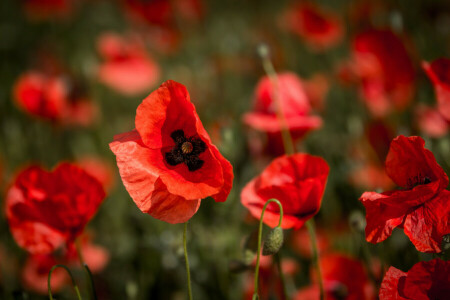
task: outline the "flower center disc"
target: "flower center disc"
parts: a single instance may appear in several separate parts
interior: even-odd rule
[[[184,154],[188,154],[192,152],[193,150],[193,146],[191,142],[184,142],[181,147],[181,149]]]

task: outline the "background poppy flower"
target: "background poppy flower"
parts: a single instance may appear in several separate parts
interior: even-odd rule
[[[286,20],[288,28],[294,33],[301,37],[306,43],[314,49],[323,49],[331,47],[335,45],[342,40],[344,31],[343,25],[338,15],[326,10],[322,7],[312,2],[301,2],[289,8],[288,12],[286,14]]]
[[[434,138],[444,137],[448,132],[449,127],[449,123],[443,116],[438,109],[423,106],[419,106],[416,110],[416,121],[420,130],[427,135]]]
[[[405,233],[410,239],[418,250],[424,252],[441,252],[442,237],[450,232],[450,208],[447,204],[450,196],[450,192],[444,190],[448,184],[448,177],[437,163],[432,152],[424,148],[425,143],[422,138],[415,136],[411,137],[399,136],[391,142],[390,149],[386,159],[386,174],[398,185],[404,189],[381,193],[371,192],[365,192],[359,199],[365,207],[367,224],[366,231],[366,238],[368,242],[377,243],[383,241],[390,235],[395,227],[403,228]]]
[[[450,59],[444,58],[440,58],[430,63],[426,62],[421,63],[423,68],[432,82],[434,86],[438,104],[438,108],[441,114],[448,120],[450,120]]]
[[[308,220],[314,216],[319,210],[329,171],[329,166],[322,158],[306,154],[298,154],[289,156],[285,155],[276,159],[258,176],[249,182],[243,189],[241,193],[241,202],[250,212],[255,218],[259,219],[264,205],[266,201],[272,198],[278,199],[282,203],[284,215],[281,227],[285,229],[291,228],[298,229]],[[279,208],[276,204],[272,203],[268,205],[264,215],[264,223],[271,227],[277,226],[279,218]]]
[[[69,15],[73,11],[74,5],[74,0],[23,0],[22,3],[25,11],[30,18],[36,20],[50,19],[56,17],[65,17]]]
[[[369,110],[374,116],[379,117],[385,116],[393,111],[400,111],[405,109],[409,104],[412,99],[414,93],[415,71],[412,61],[405,46],[400,38],[390,30],[374,29],[369,29],[358,34],[354,39],[352,43],[353,61],[353,68],[356,75],[360,80],[362,95]]]
[[[288,72],[278,74],[279,89],[277,92],[272,82],[268,76],[263,77],[259,82],[255,90],[253,111],[246,113],[243,117],[243,121],[253,128],[267,133],[269,138],[268,146],[281,145],[281,136],[282,124],[277,116],[277,112],[279,104],[276,102],[275,93],[279,93],[279,98],[281,109],[293,139],[300,139],[311,130],[317,129],[322,126],[322,121],[320,117],[310,115],[311,107],[304,85],[301,80],[295,73]]]
[[[84,91],[74,79],[64,74],[50,75],[43,72],[35,71],[28,71],[20,76],[17,80],[14,87],[14,99],[17,105],[23,110],[29,114],[36,117],[48,120],[61,125],[76,125],[87,126],[91,124],[97,115],[97,109],[93,102],[89,100]]]
[[[231,189],[233,176],[231,164],[224,158],[212,143],[197,114],[186,89],[183,85],[173,81],[165,81],[160,88],[150,94],[138,107],[135,120],[136,130],[116,136],[110,147],[116,156],[121,178],[128,192],[140,210],[158,219],[171,223],[178,223],[185,222],[193,216],[199,207],[201,199],[211,196],[218,202],[225,201]]]
[[[423,261],[416,264],[407,272],[403,272],[395,267],[390,267],[383,279],[380,290],[379,296],[381,300],[396,299],[400,300],[407,299],[427,300],[428,299],[447,299],[450,292],[450,262],[436,258],[430,261]]]
[[[366,272],[361,262],[346,255],[335,253],[331,253],[320,257],[320,262],[323,282],[326,295],[326,299],[368,299],[374,299],[373,288],[370,283]],[[301,289],[297,292],[293,299],[304,300],[302,299],[315,300],[319,299],[320,290],[317,284],[315,282],[312,286]],[[316,275],[311,277],[315,279]]]
[[[23,248],[32,253],[48,253],[53,251],[66,243],[72,242],[83,230],[87,223],[97,211],[105,196],[105,192],[99,182],[77,166],[67,163],[61,163],[50,173],[37,166],[30,166],[18,174],[6,197],[6,213],[12,234],[17,243]]]
[[[134,95],[142,93],[146,91],[154,85],[158,81],[160,73],[160,68],[147,52],[143,44],[138,40],[131,37],[126,38],[113,33],[105,33],[99,37],[97,45],[98,50],[104,61],[99,67],[98,72],[98,76],[100,81],[111,88],[125,95]]]

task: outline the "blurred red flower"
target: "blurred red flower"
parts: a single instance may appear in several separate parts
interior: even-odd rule
[[[23,248],[32,253],[49,253],[64,245],[73,242],[76,237],[81,234],[88,221],[92,218],[97,211],[105,196],[104,190],[99,182],[77,166],[67,163],[61,163],[50,173],[38,166],[30,166],[18,174],[6,197],[6,213],[12,234],[17,243]]]
[[[416,118],[418,126],[422,132],[429,136],[434,138],[438,138],[444,136],[448,133],[449,126],[449,122],[443,117],[439,110],[429,107],[419,106],[416,111]]]
[[[448,178],[443,170],[437,163],[432,152],[424,148],[425,143],[422,138],[415,136],[411,137],[399,136],[391,142],[390,149],[386,159],[386,174],[398,185],[404,190],[395,190],[382,193],[370,192],[363,193],[359,200],[363,203],[366,209],[366,240],[372,243],[378,243],[390,236],[395,227],[403,228],[405,233],[420,252],[441,252],[441,245],[443,236],[450,233],[450,208],[447,204],[450,197],[450,192],[445,189],[448,184]]]
[[[93,122],[97,114],[97,108],[92,101],[89,100],[73,78],[63,75],[51,75],[36,71],[30,71],[21,75],[14,85],[14,98],[17,105],[24,111],[33,116],[51,121],[60,125],[75,125],[88,126]]]
[[[132,198],[141,211],[147,213],[156,218],[169,223],[178,223],[185,222],[191,218],[199,208],[201,199],[211,196],[218,202],[222,202],[226,200],[232,186],[233,174],[231,165],[220,153],[212,143],[200,120],[190,99],[187,89],[183,85],[173,81],[165,81],[160,88],[150,94],[138,107],[135,122],[136,130],[115,136],[110,146],[115,155],[123,183]]]
[[[27,289],[46,296],[48,293],[48,278],[49,272],[53,266],[63,262],[58,260],[51,254],[33,254],[28,257],[22,270],[22,280],[24,285]],[[70,282],[70,278],[66,271],[61,268],[57,268],[52,272],[51,283],[52,292],[55,293],[59,292],[66,284]]]
[[[299,36],[312,48],[316,50],[322,50],[334,46],[342,40],[344,34],[344,30],[342,22],[339,16],[312,2],[303,2],[297,3],[289,8],[285,16],[288,29]]]
[[[291,243],[292,249],[304,257],[311,258],[313,254],[312,251],[312,247],[309,233],[307,229],[303,227],[300,229],[291,233]],[[324,230],[320,228],[316,228],[316,233],[317,245],[319,253],[323,254],[324,253],[331,248],[331,241],[329,236]]]
[[[269,77],[265,76],[259,82],[255,90],[255,98],[253,111],[246,113],[243,117],[244,122],[253,128],[267,133],[269,138],[268,145],[273,148],[278,145],[282,146],[281,137],[282,123],[277,115],[278,109],[281,109],[293,139],[296,140],[302,138],[307,132],[321,127],[322,121],[320,117],[310,115],[311,108],[304,84],[296,74],[288,72],[278,74],[278,79],[279,85],[278,90],[274,85]],[[284,149],[274,150],[275,154],[280,154],[284,152]],[[278,94],[279,104],[277,102],[277,92]]]
[[[413,299],[419,300],[438,299],[448,299],[450,292],[450,262],[436,258],[430,261],[423,261],[416,264],[406,273],[391,266],[384,276],[379,295],[380,300],[396,299],[400,300]]]
[[[361,83],[361,89],[363,97],[370,112],[377,117],[382,117],[396,110],[403,110],[409,105],[414,93],[415,71],[412,61],[402,40],[390,30],[371,29],[362,32],[355,37],[352,44],[353,58],[353,70]]]
[[[369,299],[375,299],[374,294],[374,290],[368,279],[366,272],[361,262],[345,255],[335,253],[331,253],[320,257],[320,263],[326,298],[330,300],[346,299],[350,300]],[[312,276],[313,282],[312,286],[300,289],[294,297],[293,299],[304,300],[315,300],[319,299],[320,290],[317,284],[316,276]],[[311,275],[315,275],[313,271]]]
[[[450,120],[450,59],[444,58],[440,58],[430,63],[426,62],[422,63],[423,68],[433,83],[436,94],[438,104],[438,108],[441,114],[448,120]]]
[[[57,264],[65,264],[69,266],[76,266],[80,267],[77,252],[73,244],[71,244],[65,253],[58,255],[57,253],[47,254],[33,254],[28,257],[22,271],[22,279],[25,287],[33,291],[44,295],[48,294],[47,282],[50,269]],[[105,267],[109,260],[109,253],[105,248],[92,244],[89,239],[83,236],[81,240],[81,245],[80,249],[85,263],[89,266],[90,271],[95,274],[101,272]],[[56,293],[62,289],[65,285],[70,283],[70,278],[65,270],[58,268],[52,272],[51,282],[52,286],[52,292]]]
[[[282,203],[284,215],[281,227],[285,229],[291,228],[298,229],[302,227],[305,222],[311,218],[319,211],[329,171],[329,167],[325,160],[321,158],[307,154],[298,153],[290,156],[285,155],[276,159],[258,176],[249,182],[243,189],[241,193],[241,202],[250,212],[255,218],[259,219],[264,205],[266,201],[272,198],[278,199]],[[271,203],[267,207],[264,216],[264,223],[271,227],[277,226],[280,215],[278,205]]]
[[[99,80],[111,88],[125,95],[134,95],[142,93],[146,91],[158,82],[160,74],[160,68],[147,52],[143,44],[138,40],[131,37],[123,37],[113,33],[104,33],[98,40],[97,47],[100,54],[104,61],[99,67],[98,72]]]

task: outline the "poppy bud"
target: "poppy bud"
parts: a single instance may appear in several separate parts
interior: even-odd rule
[[[276,254],[280,249],[283,243],[284,238],[283,233],[283,231],[281,227],[277,226],[269,232],[264,241],[262,254],[265,256]]]
[[[350,228],[356,232],[364,232],[366,226],[366,222],[365,217],[361,212],[362,211],[356,210],[358,211],[353,211],[350,215],[349,220],[349,224]]]

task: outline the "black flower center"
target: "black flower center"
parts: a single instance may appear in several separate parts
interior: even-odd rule
[[[408,188],[414,188],[415,186],[428,184],[429,182],[430,184],[431,180],[430,178],[419,173],[419,174],[413,177],[409,178],[407,182],[408,186]]]
[[[165,153],[165,160],[169,165],[174,166],[183,163],[187,166],[189,171],[193,172],[199,169],[203,166],[204,162],[203,160],[199,159],[199,154],[203,153],[206,149],[206,145],[201,139],[193,137],[186,137],[183,130],[177,130],[171,133],[171,137],[174,141],[175,145],[170,151]]]

